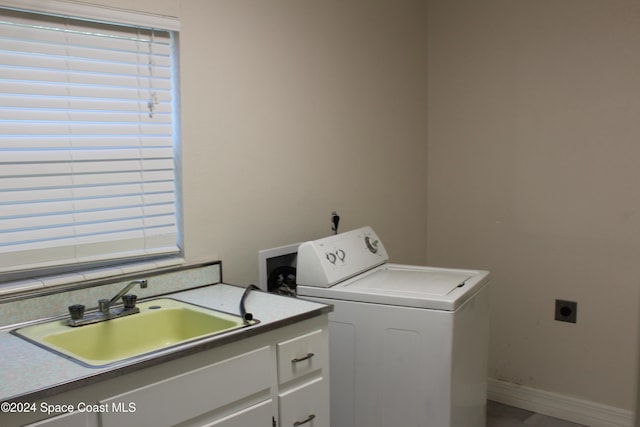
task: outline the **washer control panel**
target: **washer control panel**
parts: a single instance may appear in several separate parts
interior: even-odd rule
[[[372,228],[367,226],[362,228],[316,240],[302,243],[298,248],[297,271],[297,284],[311,286],[328,287],[382,264],[388,261],[387,252]]]

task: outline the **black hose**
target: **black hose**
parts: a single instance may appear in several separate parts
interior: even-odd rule
[[[257,286],[250,283],[245,289],[240,301],[240,312],[241,316],[245,322],[245,323],[249,323],[253,318],[253,314],[246,312],[245,301],[250,291],[255,290],[262,290]]]

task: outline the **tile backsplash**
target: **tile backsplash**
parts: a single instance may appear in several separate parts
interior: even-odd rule
[[[102,298],[111,298],[132,280],[141,279],[148,279],[148,285],[146,289],[135,288],[130,292],[137,295],[139,299],[221,282],[221,270],[220,263],[215,262],[190,266],[182,266],[163,270],[159,272],[152,270],[136,272],[134,279],[130,273],[121,279],[114,277],[107,282],[96,286],[65,290],[60,292],[44,295],[4,301],[0,301],[0,328],[34,320],[68,314],[68,305],[77,304],[84,304],[90,311],[98,306],[98,300]]]

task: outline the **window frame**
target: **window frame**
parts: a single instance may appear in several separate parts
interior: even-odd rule
[[[180,22],[178,18],[168,16],[67,1],[53,0],[42,2],[35,0],[0,0],[0,7],[23,12],[57,16],[77,20],[83,20],[112,25],[136,27],[166,31],[172,34],[173,42],[172,65],[172,80],[173,106],[172,110],[174,179],[175,209],[175,217],[177,230],[176,243],[180,252],[174,254],[150,255],[97,261],[89,263],[64,265],[11,272],[0,273],[0,295],[5,287],[14,292],[33,287],[32,280],[40,280],[46,287],[48,283],[62,284],[66,281],[58,279],[73,272],[69,280],[76,282],[84,270],[94,278],[96,274],[106,277],[123,273],[123,268],[152,268],[156,265],[169,265],[183,263],[182,214],[180,145],[181,139],[180,131],[179,98],[178,42],[179,38]],[[25,287],[20,285],[27,278]]]

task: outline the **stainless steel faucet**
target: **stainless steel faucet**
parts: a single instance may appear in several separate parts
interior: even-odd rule
[[[145,279],[131,281],[111,299],[101,299],[97,302],[100,310],[84,315],[84,306],[78,304],[69,306],[69,310],[71,317],[67,323],[70,326],[81,326],[138,313],[140,312],[139,308],[135,306],[137,295],[129,295],[128,292],[138,284],[141,288],[147,288],[149,282]],[[122,298],[124,302],[124,307],[112,310],[111,306],[117,303]]]
[[[140,280],[136,280],[131,282],[127,285],[120,291],[110,300],[106,299],[99,299],[99,307],[100,311],[104,314],[108,314],[110,310],[110,307],[118,301],[130,291],[134,287],[139,284],[141,289],[147,288],[149,282],[145,279]],[[125,300],[125,309],[134,307],[127,307],[127,303]]]

